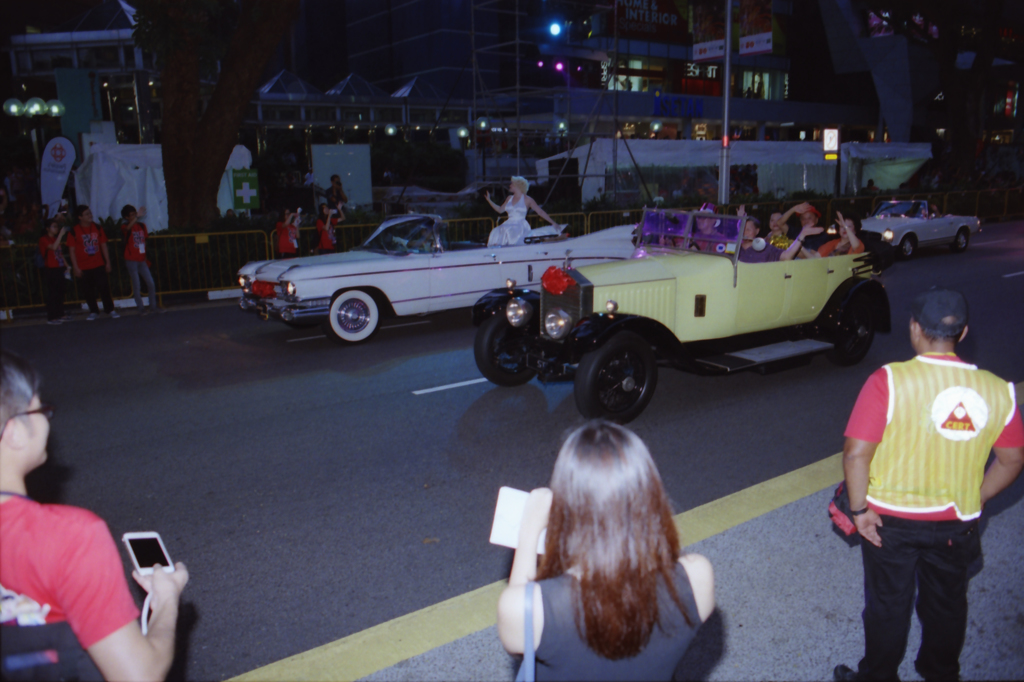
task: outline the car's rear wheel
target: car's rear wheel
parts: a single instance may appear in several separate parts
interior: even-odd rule
[[[966,250],[968,246],[970,238],[970,232],[968,227],[962,226],[958,231],[954,240],[950,245],[950,249],[954,252],[962,252]]]
[[[912,234],[907,234],[902,240],[899,245],[899,256],[904,260],[909,259],[913,256],[917,248],[917,238]]]
[[[575,378],[574,390],[575,400],[580,413],[587,418],[605,418],[621,423],[626,423],[636,418],[648,405],[654,393],[657,382],[657,367],[655,353],[647,342],[638,335],[622,331],[594,352],[586,354],[580,361]]]
[[[348,290],[335,295],[331,303],[327,319],[321,324],[326,335],[343,344],[359,343],[368,339],[379,329],[380,315],[379,307],[371,295],[361,290]]]
[[[478,330],[474,344],[474,357],[478,368],[483,376],[496,385],[510,387],[527,383],[536,375],[535,371],[529,369],[526,364],[527,346],[524,332],[511,326],[503,314],[496,314],[485,321]]]
[[[827,354],[828,359],[835,364],[843,366],[853,365],[861,361],[866,355],[872,344],[875,333],[875,321],[869,302],[865,296],[859,295],[848,304],[842,313],[834,346]]]

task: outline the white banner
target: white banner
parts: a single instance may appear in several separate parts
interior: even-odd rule
[[[63,192],[76,157],[75,146],[65,137],[55,137],[48,142],[42,154],[40,173],[40,188],[42,204],[47,208],[46,217],[53,217],[59,209]]]
[[[693,46],[693,62],[699,62],[708,60],[723,59],[725,52],[725,39],[701,43],[695,43]]]
[[[741,37],[740,41],[739,52],[741,56],[761,54],[771,54],[773,50],[772,40],[773,34],[770,32]]]

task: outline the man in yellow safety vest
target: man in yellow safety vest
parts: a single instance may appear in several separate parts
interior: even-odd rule
[[[865,654],[856,671],[842,664],[834,669],[834,679],[895,680],[905,652],[916,585],[919,593],[916,609],[922,625],[922,642],[914,667],[926,680],[959,679],[959,658],[966,632],[968,567],[981,553],[978,522],[986,502],[1012,483],[1024,467],[1024,431],[1013,385],[958,358],[953,349],[967,333],[967,304],[961,292],[933,288],[913,300],[909,335],[917,357],[909,361],[888,364],[874,373],[862,388],[847,427],[843,463],[853,517],[861,539],[865,582]],[[993,449],[996,461],[985,471],[986,460]]]

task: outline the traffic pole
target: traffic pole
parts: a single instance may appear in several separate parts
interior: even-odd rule
[[[725,0],[725,39],[723,85],[723,110],[721,147],[720,154],[718,203],[723,206],[729,204],[730,184],[730,149],[729,144],[730,110],[731,52],[732,17],[732,0]]]

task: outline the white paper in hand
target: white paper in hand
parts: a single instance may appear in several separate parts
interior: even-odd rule
[[[503,486],[499,491],[494,519],[490,537],[490,543],[515,549],[518,545],[520,529],[529,493],[509,487]],[[546,529],[541,532],[538,542],[538,554],[543,554],[546,535]]]

